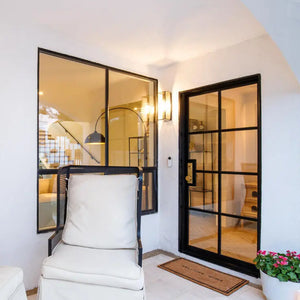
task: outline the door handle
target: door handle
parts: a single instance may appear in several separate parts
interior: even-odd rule
[[[188,175],[185,177],[185,179],[188,183],[192,183],[192,177]]]
[[[195,169],[195,160],[189,160],[187,164],[187,176],[185,176],[185,181],[186,179],[187,184],[191,185],[195,185],[195,177],[194,173]]]

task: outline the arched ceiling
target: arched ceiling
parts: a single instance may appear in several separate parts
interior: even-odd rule
[[[21,2],[11,1],[0,4],[0,9],[3,15],[2,22],[8,17],[13,17],[31,24],[43,27],[84,44],[88,44],[120,58],[135,61],[140,64],[162,67],[172,63],[179,62],[189,59],[257,37],[265,34],[265,30],[240,0],[153,0],[149,1],[137,0],[112,0],[108,1],[100,0],[59,0],[45,1],[29,0]]]
[[[299,83],[300,83],[300,31],[300,0],[241,0],[249,9],[257,19],[264,27],[273,40],[278,46],[297,78]]]

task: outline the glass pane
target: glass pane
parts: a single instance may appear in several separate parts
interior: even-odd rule
[[[39,83],[39,169],[56,169],[65,165],[104,165],[105,150],[104,145],[94,144],[86,144],[86,140],[87,136],[95,131],[98,116],[104,108],[105,100],[105,70],[97,67],[41,53],[40,58]]]
[[[256,257],[257,247],[257,222],[244,220],[235,218],[226,217],[222,217],[221,224],[222,224],[221,243],[222,251],[221,249],[221,254],[227,256],[237,259],[252,263],[254,258]]]
[[[196,132],[208,130],[214,130],[218,129],[218,94],[216,91],[215,93],[211,93],[200,95],[195,96],[189,98],[189,132]]]
[[[258,203],[257,176],[249,175],[234,175],[222,174],[222,212],[231,214],[244,216],[248,217],[257,218]]]
[[[189,245],[195,247],[203,249],[209,251],[217,253],[218,245],[218,237],[217,233],[218,229],[218,219],[217,215],[206,213],[194,211],[189,211]]]
[[[198,208],[208,210],[217,211],[218,209],[217,193],[218,193],[218,174],[206,174],[198,173],[196,176],[196,186],[189,186],[189,207]]]
[[[253,172],[257,172],[257,130],[245,130],[241,131],[222,132],[222,170],[225,171]]]
[[[208,133],[206,134],[193,134],[189,135],[190,139],[189,146],[189,159],[196,159],[196,170],[218,170],[218,133]]]
[[[146,210],[150,210],[154,208],[153,205],[153,195],[154,191],[153,180],[154,182],[153,173],[151,172],[143,173],[143,184],[142,203],[142,211]]]
[[[120,72],[110,71],[109,96],[109,164],[116,166],[138,166],[145,167],[154,165],[154,145],[155,141],[154,136],[155,129],[154,114],[155,110],[154,85],[153,81],[141,79],[133,76],[126,75]]]
[[[56,175],[39,175],[39,193],[38,197],[39,205],[39,229],[50,229],[56,226],[57,208],[57,192]]]
[[[230,128],[247,127],[257,126],[257,84],[252,84],[254,85],[249,85],[232,89],[222,91],[222,129],[226,128]]]

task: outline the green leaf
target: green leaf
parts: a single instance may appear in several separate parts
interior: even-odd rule
[[[259,257],[257,257],[252,261],[255,263],[257,263],[259,261]]]
[[[287,275],[279,274],[278,273],[277,279],[278,277],[279,281],[283,282],[287,282],[289,278],[288,277]]]
[[[282,269],[282,274],[285,275],[287,274],[287,270],[286,269]]]
[[[290,272],[287,274],[292,281],[296,280],[297,282],[297,277],[295,273],[291,272]]]

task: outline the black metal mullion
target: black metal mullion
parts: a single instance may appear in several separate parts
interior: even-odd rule
[[[40,176],[39,169],[39,147],[40,149],[39,136],[40,133],[39,128],[39,108],[40,104],[39,97],[39,90],[40,82],[39,84],[40,66],[40,52],[38,49],[37,58],[37,178],[36,187],[37,197],[36,201],[37,207],[37,217],[36,221],[37,229],[37,233],[39,233],[40,232],[39,227],[39,174]]]
[[[203,207],[205,207],[205,197],[206,199],[205,190],[205,175],[203,172],[202,177],[202,190],[203,190],[202,194],[203,200],[202,198],[203,202]],[[202,160],[203,158],[203,163],[202,165],[204,171],[205,169],[205,149],[204,151],[205,147],[204,148],[205,140],[205,136],[203,133],[202,137],[203,149]]]
[[[222,174],[233,175],[250,175],[257,176],[260,174],[257,172],[248,172],[232,171],[221,171]],[[219,172],[220,171],[204,170],[195,170],[196,173],[205,173],[218,174]]]
[[[205,170],[195,170],[196,173],[205,173],[212,174],[210,173],[214,174],[217,174],[218,172],[219,171]]]
[[[221,186],[222,188],[221,177],[221,172],[222,166],[221,162],[222,154],[222,144],[221,127],[222,122],[221,113],[222,113],[221,106],[221,91],[218,91],[218,142],[218,254],[221,255],[221,228],[222,230],[221,223],[221,219],[222,199],[221,192],[222,194]]]
[[[201,131],[197,131],[189,132],[190,135],[195,135],[200,134],[202,135],[210,133],[217,133],[221,131],[222,132],[240,131],[257,130],[258,130],[258,127],[256,126],[248,126],[250,127],[246,127],[228,128],[220,129]]]
[[[105,138],[105,166],[109,166],[109,71],[106,67],[105,72],[105,113]]]
[[[258,220],[257,225],[257,250],[260,250],[261,238],[261,200],[262,194],[261,196],[262,172],[262,155],[261,150],[262,152],[261,145],[261,77],[259,74],[259,79],[257,83],[257,128],[258,126],[257,135],[258,157],[257,156],[258,171],[257,184],[258,188],[257,203],[257,209],[258,207],[257,216]]]
[[[220,215],[222,216],[229,217],[237,219],[246,220],[257,222],[258,220],[258,218],[248,217],[246,216],[236,215],[228,213],[221,213]],[[209,214],[219,215],[219,212],[217,211],[205,209],[203,209],[195,207],[190,207],[189,210],[203,212]]]
[[[248,127],[244,127],[230,128],[222,129],[219,131],[223,132],[240,131],[242,131],[257,130],[259,128],[256,126],[252,126]]]
[[[211,133],[210,136],[211,154],[210,152],[211,160],[211,170],[214,170],[214,164],[213,162],[214,158],[213,154],[214,156],[213,147],[214,149],[213,144],[213,133]],[[214,175],[215,174],[211,173],[211,177],[212,191],[211,197],[212,205],[213,210],[214,208]]]
[[[189,127],[189,99],[188,95],[184,95],[182,94],[180,98],[180,120],[179,133],[181,142],[179,142],[179,151],[181,154],[180,160],[179,162],[180,166],[179,170],[180,174],[179,179],[179,196],[180,194],[179,203],[179,251],[185,251],[187,247],[188,243],[189,235],[189,208],[188,201],[188,196],[189,188],[185,179],[187,172],[187,163],[189,159],[189,133],[188,135]]]
[[[189,97],[184,97],[185,118],[186,122],[185,123],[186,133],[185,131],[186,136],[185,140],[186,144],[184,146],[186,153],[185,152],[185,157],[186,159],[184,164],[185,166],[185,172],[187,172],[187,165],[189,158],[189,151],[190,135],[188,134],[189,126],[189,118],[190,110],[189,101]],[[184,220],[185,232],[184,243],[186,247],[189,243],[189,230],[190,226],[189,221],[189,210],[190,204],[189,206],[189,201],[184,201]],[[185,193],[185,197],[188,195],[189,191],[189,186],[188,186],[186,181],[185,180],[186,173],[183,178],[185,185],[186,190]]]

